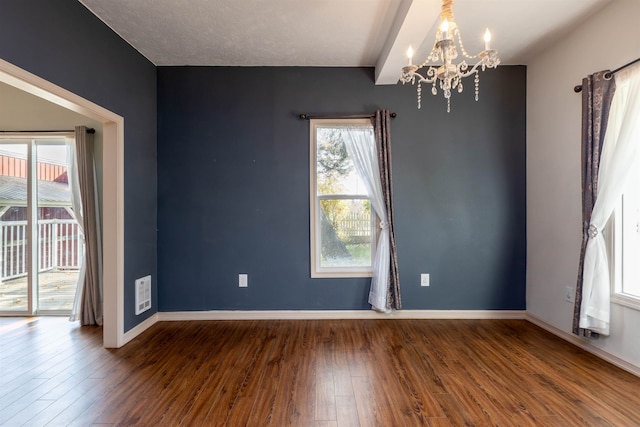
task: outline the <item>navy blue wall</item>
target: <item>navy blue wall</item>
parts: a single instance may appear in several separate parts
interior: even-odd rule
[[[368,279],[310,279],[309,270],[309,123],[295,117],[300,113],[361,113],[386,108],[399,114],[392,122],[395,215],[403,300],[405,309],[525,309],[525,220],[525,111],[526,68],[517,66],[482,72],[480,102],[474,102],[472,78],[463,94],[454,96],[450,115],[441,96],[432,97],[427,86],[422,110],[416,110],[415,87],[374,86],[372,68],[248,68],[158,67],[158,141],[159,311],[229,309],[367,309]],[[249,273],[249,288],[238,288],[238,273]],[[431,287],[421,288],[419,273],[431,273]]]
[[[150,311],[141,316],[134,316],[134,278],[150,274],[157,278],[157,226],[156,91],[156,67],[114,33],[76,0],[2,0],[0,8],[0,58],[12,63],[125,117],[125,254],[124,274],[125,286],[125,330],[130,329],[155,311]],[[154,285],[154,299],[158,291]]]

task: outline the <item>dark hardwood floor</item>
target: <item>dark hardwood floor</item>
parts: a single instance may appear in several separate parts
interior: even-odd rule
[[[72,326],[65,318],[0,318],[0,424],[10,426],[72,425],[219,426],[490,426],[640,426],[640,379],[561,340],[526,321],[473,320],[218,321],[158,323],[123,348],[109,351],[101,347],[101,328]]]

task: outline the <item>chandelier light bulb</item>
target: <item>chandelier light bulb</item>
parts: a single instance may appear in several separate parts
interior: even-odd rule
[[[444,20],[441,25],[441,30],[443,34],[443,39],[448,39],[449,22],[448,19],[444,19]]]
[[[486,50],[490,50],[491,33],[490,32],[488,28],[487,28],[484,35],[485,49]]]
[[[408,65],[412,65],[412,58],[414,53],[412,48],[410,45],[407,51],[408,63]]]

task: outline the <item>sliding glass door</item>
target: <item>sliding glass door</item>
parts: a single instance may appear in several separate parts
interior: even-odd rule
[[[67,149],[64,138],[59,136],[48,138],[22,138],[0,139],[0,241],[1,249],[0,314],[68,314],[72,307],[79,270],[83,255],[83,238],[71,208],[71,198],[68,178]]]

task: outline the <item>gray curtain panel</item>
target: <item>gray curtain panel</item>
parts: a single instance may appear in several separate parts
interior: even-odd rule
[[[390,263],[389,278],[387,290],[387,309],[393,309],[397,310],[402,308],[397,252],[394,227],[392,195],[392,156],[391,147],[390,114],[388,110],[378,110],[375,115],[374,122],[374,128],[380,173],[381,184],[388,217],[387,220],[390,238]]]
[[[573,321],[573,333],[580,336],[597,338],[597,333],[579,328],[580,309],[582,301],[583,272],[586,246],[589,238],[589,227],[591,220],[591,215],[596,199],[600,158],[612,99],[615,92],[615,81],[610,75],[610,71],[601,71],[583,79],[582,88],[582,161],[581,165],[582,175],[582,241],[576,290]],[[610,79],[604,76],[609,75]]]
[[[83,226],[85,237],[85,249],[86,271],[79,317],[81,325],[102,325],[103,321],[102,290],[101,281],[102,276],[101,261],[101,245],[99,219],[97,204],[94,159],[94,153],[93,134],[87,132],[84,126],[75,127],[76,150],[80,190],[82,203],[83,221]]]

